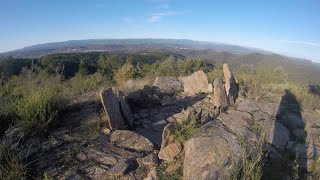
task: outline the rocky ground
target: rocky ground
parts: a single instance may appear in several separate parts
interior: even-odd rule
[[[55,179],[178,179],[182,178],[190,180],[197,179],[224,179],[230,176],[234,169],[244,161],[243,154],[249,152],[255,152],[261,141],[267,154],[263,165],[265,176],[271,179],[288,179],[297,177],[304,180],[319,156],[318,152],[320,148],[320,114],[310,110],[302,110],[298,102],[291,93],[286,91],[278,103],[269,103],[263,104],[242,96],[238,97],[238,90],[233,76],[228,67],[224,67],[225,73],[225,80],[217,79],[212,86],[202,71],[180,80],[168,77],[158,77],[153,86],[146,86],[142,89],[124,95],[115,88],[110,88],[101,94],[101,101],[86,101],[63,116],[59,127],[50,133],[49,138],[31,138],[25,141],[21,147],[20,155],[22,160],[29,162],[30,177],[40,179],[44,177],[51,177]],[[23,133],[19,128],[13,127],[6,132],[6,136],[10,138],[14,147]],[[197,130],[192,136],[186,137],[191,130],[187,128],[190,123],[195,123]],[[279,162],[287,163],[285,170],[278,167]],[[293,173],[291,165],[297,166],[297,173]],[[183,136],[182,141],[177,134],[178,130]],[[296,159],[287,158],[292,154]]]

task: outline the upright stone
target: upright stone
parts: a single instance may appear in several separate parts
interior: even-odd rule
[[[233,75],[228,66],[228,64],[223,64],[223,71],[226,84],[225,85],[227,95],[231,104],[234,104],[236,99],[238,98],[238,92],[239,90],[235,79]]]
[[[108,89],[103,91],[100,96],[101,97],[101,101],[105,111],[107,119],[107,123],[108,123],[111,130],[122,129],[126,128],[125,127],[125,123],[123,117],[121,113],[120,107],[118,99],[111,88]]]
[[[183,82],[184,92],[185,92],[189,95],[194,95],[200,92],[204,92],[205,93],[209,92],[208,79],[206,74],[201,70],[199,71],[198,71],[189,76],[185,77],[184,76],[182,80]]]
[[[125,120],[129,126],[132,126],[133,124],[134,119],[130,108],[126,101],[125,97],[122,92],[119,92],[118,97],[121,109],[122,114]]]
[[[216,78],[214,82],[214,96],[213,94],[214,101],[214,105],[216,108],[223,109],[229,106],[229,100],[228,100],[226,91],[225,86],[221,78]]]

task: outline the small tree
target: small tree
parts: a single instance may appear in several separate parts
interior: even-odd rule
[[[116,82],[119,83],[123,82],[129,79],[135,78],[136,74],[136,71],[133,65],[129,63],[127,63],[123,65],[122,68],[121,68],[116,72],[115,77]]]
[[[82,76],[88,75],[89,73],[88,69],[88,65],[86,61],[85,60],[81,60],[79,66],[78,74]]]

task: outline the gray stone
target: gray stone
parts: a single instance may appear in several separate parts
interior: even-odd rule
[[[129,126],[132,126],[133,124],[134,119],[130,108],[127,103],[125,97],[122,92],[119,92],[118,98],[119,100],[121,111],[124,118],[124,119]]]
[[[113,167],[110,171],[111,174],[115,176],[121,176],[125,174],[129,168],[129,164],[125,162],[121,162],[119,163]]]
[[[170,143],[172,142],[172,140],[171,136],[173,135],[174,131],[178,126],[178,124],[174,122],[172,123],[170,123],[165,126],[162,133],[162,136],[161,149],[165,147]]]
[[[214,93],[213,97],[214,103],[213,103],[216,108],[220,109],[224,109],[228,107],[229,105],[229,99],[227,97],[226,91],[225,87],[221,78],[216,78],[214,81]]]
[[[164,160],[168,162],[170,162],[174,160],[174,158],[178,156],[182,149],[182,147],[180,143],[171,143],[167,145],[163,148],[161,148],[158,155],[159,159]]]
[[[182,90],[183,86],[182,87],[182,82],[172,77],[157,77],[153,85],[159,88],[161,93],[173,94]]]
[[[238,86],[234,77],[227,64],[223,64],[223,70],[225,81],[225,86],[227,95],[231,104],[234,104],[236,99],[238,98]]]
[[[150,154],[149,155],[142,158],[137,158],[137,163],[138,161],[139,166],[150,166],[148,167],[156,166],[159,162],[159,160],[157,154],[154,152]]]
[[[138,151],[150,152],[153,150],[154,146],[152,142],[146,138],[134,132],[126,130],[117,130],[113,132],[112,132],[110,136],[110,141],[116,145],[117,146],[125,148],[132,149]]]
[[[120,107],[118,99],[111,88],[108,89],[103,91],[100,95],[102,104],[104,108],[106,114],[107,120],[108,125],[111,130],[124,129],[126,128],[125,123],[125,122],[121,113]]]
[[[42,149],[46,151],[48,151],[54,148],[56,148],[62,144],[62,142],[57,140],[58,139],[52,138],[47,141],[43,143],[42,144]]]
[[[224,179],[230,176],[231,169],[235,167],[240,163],[242,154],[242,149],[240,143],[237,139],[237,137],[225,129],[223,125],[218,121],[212,121],[203,126],[203,130],[198,136],[191,139],[186,142],[184,148],[185,153],[184,160],[183,175],[184,179],[191,180],[218,179]]]
[[[208,79],[206,74],[201,70],[199,71],[198,71],[189,76],[185,77],[182,78],[184,90],[184,92],[188,94],[189,95],[195,95],[201,92],[206,93],[210,92],[209,91],[208,84]]]

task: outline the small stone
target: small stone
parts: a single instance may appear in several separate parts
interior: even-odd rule
[[[156,166],[159,162],[159,161],[158,157],[156,153],[153,153],[149,154],[149,155],[142,158],[137,158],[137,163],[138,161],[139,166],[145,166],[143,165],[148,166]]]
[[[76,155],[76,159],[80,161],[86,161],[88,159],[87,155],[82,152],[81,152]]]
[[[101,129],[101,133],[107,135],[109,135],[111,131],[109,128],[105,127]]]
[[[113,167],[110,171],[111,174],[115,176],[121,176],[125,174],[129,168],[129,164],[125,162],[121,162],[119,163]]]
[[[51,139],[47,141],[42,144],[42,149],[46,151],[48,151],[61,145],[62,143],[62,142],[55,139],[56,138],[51,138]]]
[[[169,162],[174,160],[175,157],[178,156],[182,149],[181,145],[179,144],[181,143],[171,143],[169,144],[163,148],[160,149],[160,151],[158,155],[159,159],[164,160]]]

